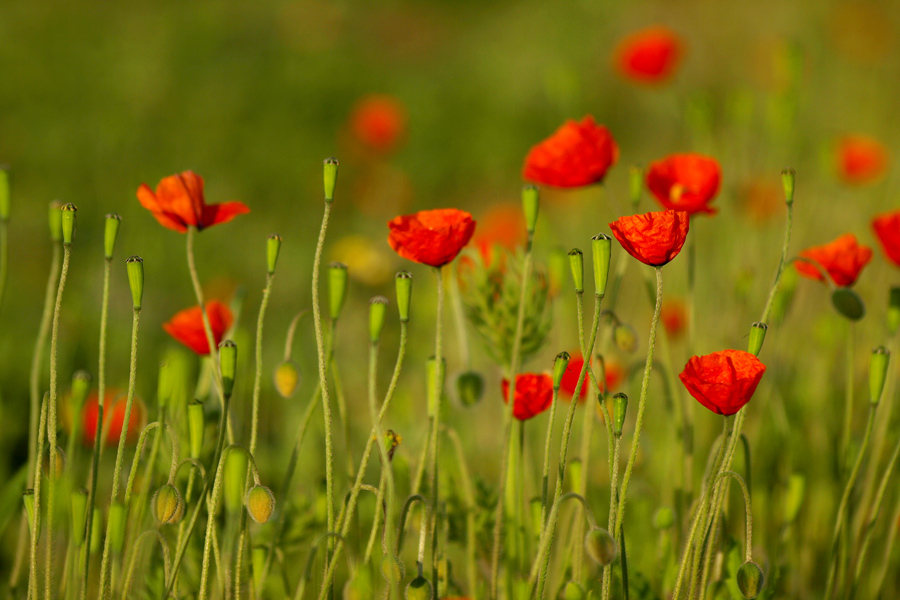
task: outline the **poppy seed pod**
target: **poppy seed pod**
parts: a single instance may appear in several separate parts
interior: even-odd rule
[[[267,239],[267,271],[269,275],[274,274],[282,242],[282,237],[276,234],[270,234]]]
[[[583,600],[585,597],[585,592],[583,587],[579,584],[573,581],[570,581],[565,585],[562,596],[563,600]]]
[[[617,438],[621,436],[626,415],[628,402],[628,398],[626,394],[622,393],[618,393],[613,396],[614,409],[613,413],[614,429],[614,433]]]
[[[605,529],[595,527],[588,532],[585,538],[585,550],[592,559],[599,564],[605,566],[611,564],[616,557],[617,551],[615,540],[612,537]]]
[[[553,387],[554,391],[558,391],[560,387],[563,376],[565,373],[571,357],[568,352],[563,351],[558,354],[554,360],[553,373]]]
[[[86,530],[85,526],[86,522],[86,511],[88,496],[88,491],[83,488],[72,491],[70,498],[72,533],[72,538],[79,548],[84,541]]]
[[[105,218],[104,241],[104,252],[106,260],[108,261],[112,259],[114,250],[121,221],[121,217],[115,213],[108,213]]]
[[[128,279],[133,301],[133,310],[140,311],[142,307],[142,300],[144,281],[144,276],[143,261],[141,257],[134,255],[126,259],[126,267]]]
[[[748,349],[749,353],[758,356],[764,341],[767,331],[767,327],[766,323],[760,322],[755,322],[751,325],[751,329],[749,337]]]
[[[639,165],[633,165],[629,171],[629,196],[633,207],[635,208],[639,205],[642,194],[644,174],[643,168]]]
[[[333,200],[333,196],[336,185],[339,163],[337,159],[333,157],[331,157],[324,160],[323,164],[324,166],[324,188],[325,200],[330,204]]]
[[[900,286],[895,286],[890,289],[889,296],[889,303],[887,317],[888,330],[892,335],[895,334],[900,327]]]
[[[23,500],[25,506],[29,524],[29,528],[32,528],[34,523],[34,506],[35,494],[33,489],[29,488],[24,491],[22,496]]]
[[[371,344],[377,344],[384,328],[388,299],[383,296],[377,296],[370,299],[369,314],[369,336]]]
[[[583,293],[584,289],[583,284],[583,252],[579,249],[575,248],[568,253],[570,266],[576,293]]]
[[[205,418],[203,405],[200,401],[195,399],[187,406],[188,420],[190,456],[195,459],[199,459],[202,451],[205,431]]]
[[[381,561],[380,568],[383,578],[389,583],[399,584],[405,576],[405,566],[399,559],[389,554],[385,554]]]
[[[10,210],[10,192],[9,169],[8,165],[0,165],[0,221],[8,221]]]
[[[437,401],[443,392],[446,369],[446,362],[444,358],[441,359],[440,369],[438,367],[436,359],[432,356],[428,360],[426,364],[426,384],[427,388],[428,416],[435,416]]]
[[[785,168],[781,174],[785,197],[785,201],[786,205],[791,206],[794,200],[795,182],[795,170],[792,168]]]
[[[274,512],[275,504],[275,499],[274,495],[270,489],[261,485],[256,485],[247,492],[246,503],[247,510],[250,515],[257,523],[264,524],[268,521]]]
[[[65,245],[71,245],[73,241],[75,232],[76,216],[77,208],[73,203],[68,203],[61,208],[62,216],[62,238]]]
[[[874,405],[879,403],[884,387],[889,364],[890,356],[889,350],[885,346],[881,346],[874,349],[871,356],[869,377],[870,391],[870,402]]]
[[[329,316],[333,321],[339,318],[346,300],[348,289],[348,272],[347,265],[340,262],[333,262],[328,265],[329,312]]]
[[[525,218],[526,228],[530,237],[534,233],[539,210],[539,191],[536,185],[528,184],[523,187],[522,194],[522,201],[523,211]]]
[[[120,502],[114,502],[109,506],[108,513],[108,534],[111,548],[114,554],[121,554],[124,548],[127,510],[124,504]]]
[[[159,488],[154,495],[152,503],[155,517],[162,524],[176,524],[183,518],[185,510],[185,503],[180,493],[176,487],[170,484],[166,484]]]
[[[286,399],[291,397],[295,391],[299,380],[299,371],[296,365],[291,361],[283,361],[276,369],[274,375],[274,383],[276,390],[282,397]]]
[[[396,298],[399,316],[401,322],[408,322],[409,318],[409,311],[411,295],[412,275],[406,271],[400,271],[395,275],[396,293]]]
[[[431,600],[433,596],[433,590],[430,582],[421,575],[419,575],[410,582],[407,587],[405,593],[406,600]]]
[[[755,562],[749,561],[741,565],[736,576],[738,587],[745,598],[752,600],[758,597],[764,584],[764,576],[761,568]]]
[[[472,406],[478,403],[483,396],[484,388],[484,381],[482,376],[476,371],[466,371],[458,376],[456,380],[456,386],[457,392],[460,402],[463,406]]]
[[[58,242],[62,240],[62,205],[57,200],[49,203],[48,218],[48,222],[51,238],[53,241]]]
[[[223,392],[226,397],[230,397],[232,395],[236,373],[237,357],[237,345],[231,340],[225,340],[219,346],[219,358],[222,378],[223,380]]]
[[[611,250],[611,238],[608,234],[600,233],[592,237],[592,248],[593,264],[595,283],[595,294],[601,297],[605,296],[608,278]]]

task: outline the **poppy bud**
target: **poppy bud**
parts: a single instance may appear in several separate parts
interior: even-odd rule
[[[78,370],[73,375],[71,391],[72,391],[71,402],[71,406],[73,410],[73,414],[79,415],[90,390],[91,374],[84,370]]]
[[[274,495],[270,489],[261,485],[256,485],[248,491],[246,498],[246,504],[248,513],[257,523],[264,524],[270,519],[275,507],[275,499]]]
[[[526,227],[529,237],[533,236],[536,225],[539,208],[539,191],[536,185],[528,184],[523,187],[522,194],[522,202],[525,219]]]
[[[86,511],[88,495],[88,491],[83,488],[72,491],[70,498],[71,508],[72,538],[79,548],[84,541],[86,530],[85,526],[86,522]]]
[[[595,282],[595,295],[603,297],[606,291],[608,278],[611,249],[611,238],[608,234],[600,233],[591,238],[592,242],[593,265]]]
[[[92,513],[91,528],[91,541],[89,551],[91,555],[95,555],[101,550],[101,517],[99,508],[94,508]]]
[[[23,500],[26,510],[28,520],[29,524],[29,528],[33,528],[34,520],[34,506],[35,494],[33,489],[29,488],[23,492]]]
[[[870,401],[874,406],[879,402],[884,388],[890,357],[890,353],[888,349],[883,346],[873,349],[870,365],[869,381],[870,387]]]
[[[889,298],[889,303],[887,317],[888,328],[891,335],[894,335],[900,327],[900,286],[895,286],[890,289]]]
[[[568,254],[570,266],[576,293],[583,293],[583,252],[577,248],[572,250]]]
[[[761,591],[764,584],[764,578],[762,570],[756,563],[749,561],[742,564],[738,571],[736,578],[738,586],[743,596],[749,600],[757,598]]]
[[[255,588],[259,588],[262,582],[262,578],[268,551],[267,546],[257,544],[252,547],[251,552],[251,559],[253,582]]]
[[[267,239],[267,271],[269,275],[274,274],[279,254],[282,241],[282,237],[276,234],[270,234]]]
[[[412,276],[408,271],[400,271],[395,275],[396,291],[396,298],[400,320],[402,322],[408,322],[409,318],[409,310],[411,294]]]
[[[49,203],[48,222],[51,238],[52,240],[57,242],[62,240],[62,205],[57,200]]]
[[[558,391],[560,388],[561,382],[569,363],[571,357],[568,352],[563,351],[558,354],[554,360],[553,373],[553,387],[554,391]]]
[[[784,499],[784,517],[785,523],[792,523],[796,518],[803,503],[805,492],[805,479],[803,475],[797,474],[792,474],[788,481],[788,487]]]
[[[133,301],[133,309],[140,312],[142,305],[142,300],[144,277],[143,261],[141,257],[134,255],[126,259],[126,267],[128,279]]]
[[[405,596],[406,600],[432,600],[433,594],[431,583],[421,575],[419,575],[410,582],[406,589]]]
[[[185,510],[185,503],[180,493],[176,487],[170,484],[166,484],[158,489],[153,498],[153,508],[156,519],[162,524],[174,524],[179,522],[183,518]]]
[[[575,458],[570,461],[568,471],[571,490],[576,492],[581,489],[582,471],[582,462],[580,458]]]
[[[785,196],[785,201],[788,206],[792,205],[794,200],[795,180],[795,170],[792,168],[787,168],[782,171],[782,180]]]
[[[614,409],[613,413],[614,433],[617,437],[621,437],[626,414],[628,402],[628,398],[626,394],[622,393],[618,393],[613,396]]]
[[[750,336],[749,334],[748,352],[757,356],[761,350],[767,331],[767,327],[766,323],[760,322],[754,322],[751,326]]]
[[[382,575],[387,582],[399,584],[405,576],[405,566],[401,561],[392,555],[386,553],[381,560],[380,568]]]
[[[642,194],[644,183],[644,169],[639,165],[633,165],[629,171],[629,181],[630,199],[632,204],[635,208],[639,205]]]
[[[324,160],[324,184],[325,200],[330,204],[333,200],[334,189],[335,189],[339,163],[337,159],[333,157]]]
[[[443,392],[446,368],[446,361],[442,357],[440,368],[437,368],[437,364],[435,357],[431,356],[426,363],[428,414],[431,417],[435,416],[436,406],[437,400]]]
[[[10,192],[9,169],[8,165],[0,165],[0,221],[8,221],[10,210]]]
[[[337,321],[341,313],[347,296],[348,286],[348,270],[345,264],[338,262],[333,262],[328,265],[329,270],[329,274],[328,278],[329,282],[330,318]]]
[[[654,515],[653,520],[653,527],[659,530],[665,530],[671,528],[675,522],[675,515],[673,509],[667,506],[663,506],[658,509]]]
[[[463,406],[472,406],[480,401],[483,395],[484,387],[484,382],[482,377],[478,372],[472,371],[467,371],[457,376],[456,383],[457,393],[460,401]]]
[[[106,260],[108,261],[112,259],[119,228],[121,221],[121,217],[115,213],[110,213],[105,216],[104,245],[104,252]]]
[[[225,507],[231,512],[235,512],[239,510],[244,502],[244,489],[249,461],[245,452],[239,450],[229,451],[226,459],[223,476]]]
[[[72,244],[74,238],[77,208],[73,203],[68,203],[61,208],[62,216],[62,233],[63,243],[67,246]]]
[[[378,343],[384,326],[388,299],[383,296],[376,296],[370,300],[369,315],[369,331],[370,341],[373,345]]]
[[[585,538],[585,550],[592,559],[599,564],[605,566],[611,564],[616,557],[617,551],[615,540],[612,537],[605,529],[595,527],[588,532]]]
[[[585,592],[582,586],[574,581],[570,581],[565,585],[562,596],[563,600],[583,600],[585,597]]]
[[[291,397],[295,391],[299,380],[299,372],[295,364],[291,361],[283,361],[276,369],[274,375],[274,384],[277,391],[282,397],[286,399]]]
[[[195,459],[199,459],[202,451],[205,429],[205,418],[203,405],[200,401],[195,399],[187,406],[188,420],[190,456]]]
[[[237,355],[237,347],[234,341],[230,340],[225,340],[219,344],[219,357],[221,372],[223,383],[223,392],[226,397],[231,397],[233,390],[236,373]]]
[[[843,316],[852,321],[857,321],[861,319],[865,316],[865,306],[860,296],[854,290],[844,287],[840,287],[833,291],[831,297],[832,303],[836,310]]]
[[[108,534],[111,548],[114,554],[121,554],[124,547],[126,519],[127,513],[125,505],[120,502],[114,502],[109,506],[108,513]]]
[[[374,584],[370,570],[366,568],[361,568],[356,570],[353,578],[347,581],[343,589],[343,600],[370,600],[372,596],[372,592]]]
[[[56,446],[56,451],[54,477],[58,479],[61,477],[65,470],[66,462],[66,456],[61,447]],[[50,454],[48,449],[43,458],[42,463],[42,468],[45,475],[50,476]]]
[[[637,351],[638,347],[638,340],[636,332],[632,326],[622,323],[618,323],[614,329],[613,336],[615,342],[618,348],[624,352],[629,353],[633,353]]]

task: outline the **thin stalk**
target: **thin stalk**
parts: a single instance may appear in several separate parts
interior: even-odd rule
[[[454,429],[447,427],[446,432],[455,449],[460,473],[461,490],[466,510],[466,570],[470,597],[475,598],[477,582],[476,549],[476,502],[470,475],[466,464],[461,442],[459,437]]]
[[[270,296],[274,277],[274,273],[267,274],[266,283],[261,301],[257,323],[256,341],[255,350],[255,372],[253,390],[251,428],[251,433],[249,447],[251,454],[255,454],[257,438],[259,415],[259,402],[261,391],[262,367],[262,351],[264,319]]]
[[[696,338],[696,301],[695,297],[696,279],[696,234],[688,236],[687,243],[687,297],[688,313],[687,317],[688,323],[687,350],[689,355],[693,355],[693,350]],[[693,225],[694,218],[689,216],[690,225]],[[658,273],[661,267],[657,267]]]
[[[31,534],[30,561],[27,597],[37,600],[39,583],[37,577],[38,547],[41,525],[40,521],[41,509],[41,489],[42,485],[41,468],[42,459],[38,456],[34,467],[35,471],[34,478],[34,507]],[[38,447],[43,449],[44,435],[46,428],[48,395],[45,395],[40,408],[39,426],[37,438]]]
[[[544,462],[542,474],[541,516],[541,529],[545,526],[547,520],[549,487],[549,469],[553,428],[555,421],[555,414],[558,402],[559,394],[559,387],[554,386],[553,391],[553,395],[548,422],[545,444]],[[571,402],[577,402],[574,397]]]
[[[449,283],[451,303],[456,331],[460,363],[464,365],[467,370],[471,369],[471,360],[469,351],[467,331],[465,325],[465,320],[459,287],[456,269],[451,274]]]
[[[189,271],[192,283],[201,313],[205,333],[209,349],[209,355],[215,386],[224,406],[224,389],[218,357],[218,351],[206,309],[204,296],[196,267],[193,247],[196,228],[189,227],[187,233],[187,244],[186,251]]]
[[[613,460],[613,467],[611,475],[610,494],[610,503],[608,523],[608,528],[612,528],[615,526],[617,501],[618,497],[618,476],[620,457],[621,435],[615,436]],[[607,565],[603,567],[602,586],[602,600],[608,600],[610,596],[611,584],[612,565]],[[626,572],[623,568],[623,577]]]
[[[383,468],[381,473],[377,490],[375,513],[368,541],[366,547],[362,564],[368,564],[371,558],[382,522],[382,518],[384,515],[384,505],[383,507],[385,492],[385,469]]]
[[[847,320],[846,357],[845,386],[845,408],[840,446],[840,467],[839,471],[843,473],[849,460],[850,448],[850,441],[853,418],[854,396],[854,385],[855,327],[853,321]]]
[[[122,588],[122,600],[127,600],[136,565],[136,561],[140,544],[146,537],[150,537],[151,541],[155,540],[159,542],[164,562],[164,577],[168,579],[171,568],[171,561],[168,546],[164,538],[156,529],[144,531],[134,542],[134,550],[132,553],[126,573]]]
[[[768,321],[784,268],[787,261],[787,256],[791,234],[793,211],[793,204],[787,204],[787,218],[781,258],[776,273],[773,284],[761,317],[760,322],[764,323],[768,323]]]
[[[431,525],[430,530],[432,542],[432,585],[434,591],[438,589],[437,523],[437,514],[439,494],[438,462],[441,401],[443,393],[443,347],[442,343],[444,296],[444,272],[442,267],[436,267],[437,283],[436,321],[435,332],[435,367],[434,376],[436,380],[431,387],[434,396],[429,406],[433,407],[431,442],[430,471],[432,479],[430,518]],[[520,307],[520,322],[521,318],[522,307]]]
[[[8,223],[6,219],[0,219],[0,310],[2,308],[8,271]]]
[[[899,527],[889,527],[888,535],[884,547],[884,554],[881,563],[881,568],[877,577],[873,590],[873,597],[878,597],[884,584],[888,572],[892,565],[890,559],[896,539]],[[900,497],[897,497],[896,504],[891,516],[889,523],[897,523],[900,519]]]

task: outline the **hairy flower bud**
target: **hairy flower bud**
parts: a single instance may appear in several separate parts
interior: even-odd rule
[[[277,392],[285,399],[290,398],[294,393],[299,381],[299,371],[296,365],[291,361],[285,361],[277,366],[274,375],[274,384]]]
[[[408,322],[409,318],[409,311],[411,295],[412,275],[406,271],[400,271],[395,275],[396,291],[396,297],[398,308],[399,317],[401,322]]]
[[[752,600],[758,597],[764,584],[764,576],[761,568],[755,562],[749,561],[742,564],[738,571],[736,578],[739,589],[745,598]]]
[[[554,360],[553,373],[553,389],[557,392],[560,388],[561,382],[569,363],[571,357],[568,352],[563,351],[558,354]]]
[[[463,406],[472,406],[480,401],[483,395],[484,389],[484,381],[482,376],[476,371],[467,371],[460,374],[456,380],[456,386],[457,392],[460,402]]]
[[[246,498],[246,505],[248,513],[257,523],[263,524],[267,522],[273,514],[275,506],[275,499],[274,495],[270,489],[261,485],[256,485],[248,491]]]
[[[600,233],[592,237],[592,246],[593,266],[595,282],[595,294],[601,297],[605,295],[608,279],[611,250],[611,238],[608,234]]]
[[[175,524],[181,521],[184,515],[185,509],[185,503],[180,493],[176,487],[170,484],[166,484],[157,490],[152,501],[154,513],[157,520],[162,524]]]
[[[617,553],[616,544],[611,535],[604,529],[597,527],[590,530],[585,538],[585,550],[592,559],[599,564],[605,566],[611,564],[615,558]]]

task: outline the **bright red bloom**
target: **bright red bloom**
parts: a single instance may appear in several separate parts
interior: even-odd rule
[[[811,259],[820,265],[828,274],[836,285],[840,287],[846,287],[854,284],[863,268],[870,262],[873,252],[870,247],[858,244],[856,236],[852,234],[844,234],[828,244],[812,247],[800,252],[799,256]],[[820,281],[824,281],[822,274],[813,265],[799,261],[794,263],[797,270],[803,276]]]
[[[562,188],[579,187],[601,182],[610,167],[618,161],[619,149],[610,132],[605,126],[595,124],[593,117],[589,115],[584,117],[580,123],[568,120],[548,138],[531,148],[525,160],[523,175],[525,180],[544,185]]]
[[[359,100],[354,106],[349,118],[349,127],[355,138],[368,148],[379,153],[388,153],[396,149],[405,134],[407,121],[406,111],[401,103],[392,96],[382,95],[370,95]]]
[[[870,137],[853,135],[849,135],[838,139],[835,158],[837,175],[847,184],[863,184],[870,183],[880,178],[887,170],[889,159],[888,151],[882,143]]]
[[[580,353],[571,353],[571,358],[560,382],[560,390],[570,397],[573,395],[578,382],[578,377],[584,364],[584,360]],[[604,363],[606,382],[597,381],[604,389],[600,390],[605,392],[607,388],[614,391],[625,379],[625,371],[617,362],[607,359]],[[588,375],[585,371],[585,379],[578,397],[578,402],[584,402],[588,392]],[[595,373],[599,380],[600,373],[598,368]]]
[[[452,261],[469,241],[474,233],[476,224],[470,213],[455,209],[433,209],[396,217],[388,223],[390,230],[388,243],[399,255],[415,262],[436,267],[440,267]]]
[[[702,356],[692,356],[679,376],[689,393],[705,407],[717,414],[730,415],[737,413],[750,399],[755,391],[766,369],[755,355],[741,350],[725,350]]]
[[[163,178],[158,185],[155,193],[144,183],[137,189],[137,196],[142,205],[150,211],[161,225],[184,234],[191,225],[201,230],[212,225],[228,222],[236,216],[250,212],[249,208],[243,203],[235,201],[209,205],[205,204],[203,178],[190,171],[186,171],[182,173]]]
[[[885,254],[895,265],[900,266],[900,210],[880,214],[872,221],[872,226]]]
[[[108,432],[103,442],[106,447],[114,447],[118,445],[124,422],[127,398],[114,390],[105,391],[103,426],[108,428]],[[81,416],[82,442],[86,447],[93,447],[97,433],[99,406],[99,397],[98,392],[94,391],[87,398],[83,407]],[[146,411],[143,404],[139,399],[134,398],[126,435],[126,444],[135,444],[143,426]]]
[[[673,339],[679,338],[686,328],[688,321],[687,311],[684,304],[679,300],[670,299],[664,300],[661,307],[660,318],[668,336]]]
[[[176,314],[167,322],[163,324],[164,330],[177,340],[199,355],[206,355],[210,353],[210,349],[204,328],[201,309],[198,305],[181,311]],[[232,314],[228,306],[218,301],[213,300],[206,303],[206,310],[216,345],[220,343],[224,334],[232,324],[233,319]]]
[[[653,84],[663,83],[670,78],[680,63],[684,50],[684,45],[680,36],[668,28],[661,26],[654,26],[633,33],[622,40],[614,53],[614,64],[618,71],[626,78],[640,83]]]
[[[553,381],[551,375],[547,374],[527,373],[520,373],[516,379],[516,387],[514,396],[513,415],[518,420],[525,421],[539,414],[551,406],[553,397]],[[508,402],[509,390],[509,380],[504,378],[501,383],[504,402]]]
[[[649,190],[662,206],[668,209],[687,212],[692,215],[699,212],[714,214],[717,209],[707,206],[718,194],[721,183],[721,167],[715,159],[697,153],[686,153],[684,154],[674,154],[652,163],[647,170],[646,183]]]
[[[690,218],[687,212],[666,210],[659,212],[650,212],[645,214],[621,217],[616,221],[609,224],[613,233],[624,249],[635,258],[650,266],[662,266],[674,259],[682,249],[689,229]]]

